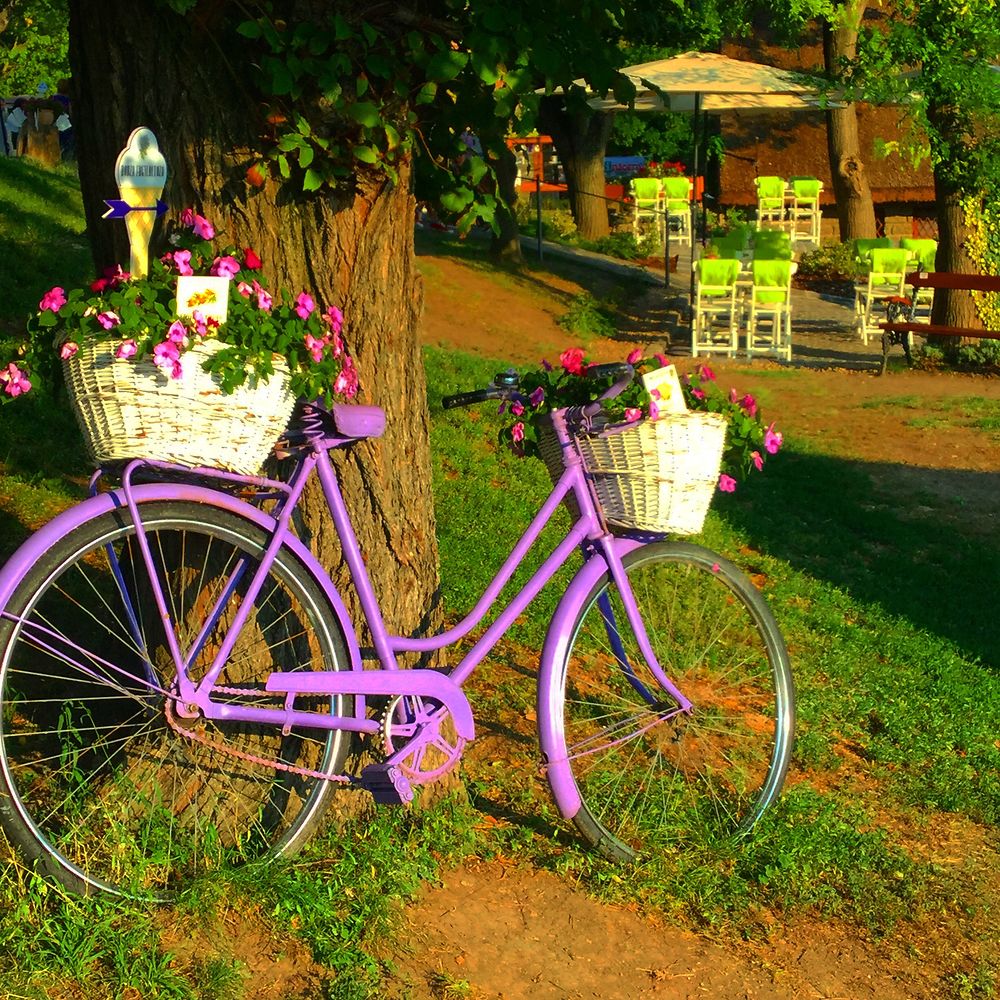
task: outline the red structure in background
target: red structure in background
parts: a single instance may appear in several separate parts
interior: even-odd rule
[[[545,172],[547,148],[554,150],[553,140],[548,134],[524,137],[513,137],[506,140],[508,146],[517,157],[519,147],[524,148],[529,164],[530,176],[526,179],[522,174],[518,190],[528,195],[535,192],[550,193],[565,193],[567,189],[566,183],[559,183],[557,178],[547,178]],[[519,163],[523,162],[518,156]]]

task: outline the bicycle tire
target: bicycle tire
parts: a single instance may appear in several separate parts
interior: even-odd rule
[[[342,731],[293,729],[285,735],[278,727],[167,717],[173,669],[128,510],[101,513],[67,533],[24,573],[5,610],[20,619],[0,621],[0,823],[12,843],[42,872],[78,894],[100,891],[133,898],[169,899],[197,876],[292,855],[315,829],[330,799],[330,781],[261,765],[216,747],[332,775],[342,771],[350,736]],[[218,682],[215,699],[278,706],[281,697],[261,693],[271,670],[350,668],[344,639],[312,574],[291,551],[281,549]],[[150,501],[141,505],[141,517],[182,649],[187,650],[237,564],[254,570],[269,537],[259,526],[232,513],[202,503]],[[253,574],[244,572],[191,668],[194,678],[201,677]],[[297,708],[350,713],[352,699],[296,698]],[[112,551],[118,559],[120,582],[114,581]]]
[[[563,662],[552,672],[539,709],[557,720],[555,759],[567,762],[582,805],[572,818],[584,839],[612,860],[633,860],[689,842],[716,844],[747,834],[780,792],[790,757],[794,719],[794,690],[786,647],[773,616],[761,594],[735,565],[705,548],[681,541],[642,545],[622,558],[653,649],[665,674],[693,704],[692,714],[663,719],[676,704],[651,676],[630,629],[617,590],[607,573],[596,582],[577,612]],[[616,635],[635,675],[630,681],[611,646]],[[613,628],[604,623],[602,597],[613,611]],[[559,799],[550,761],[550,784]]]

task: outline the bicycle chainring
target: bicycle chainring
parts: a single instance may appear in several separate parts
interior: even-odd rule
[[[448,772],[460,759],[466,741],[457,734],[451,720],[451,713],[444,704],[434,698],[407,695],[395,697],[389,703],[381,719],[382,742],[387,756],[404,751],[397,764],[412,784],[420,784],[429,782]]]

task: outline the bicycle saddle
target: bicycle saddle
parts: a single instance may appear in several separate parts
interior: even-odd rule
[[[334,404],[329,410],[338,434],[343,437],[357,439],[380,437],[384,433],[386,420],[385,414],[382,408],[370,405]]]

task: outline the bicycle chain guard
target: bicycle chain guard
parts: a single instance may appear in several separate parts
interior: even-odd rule
[[[434,698],[415,695],[404,695],[391,699],[382,717],[381,730],[384,750],[411,783],[420,784],[430,782],[451,770],[461,757],[466,740],[457,734],[451,720],[451,713],[442,702]]]

